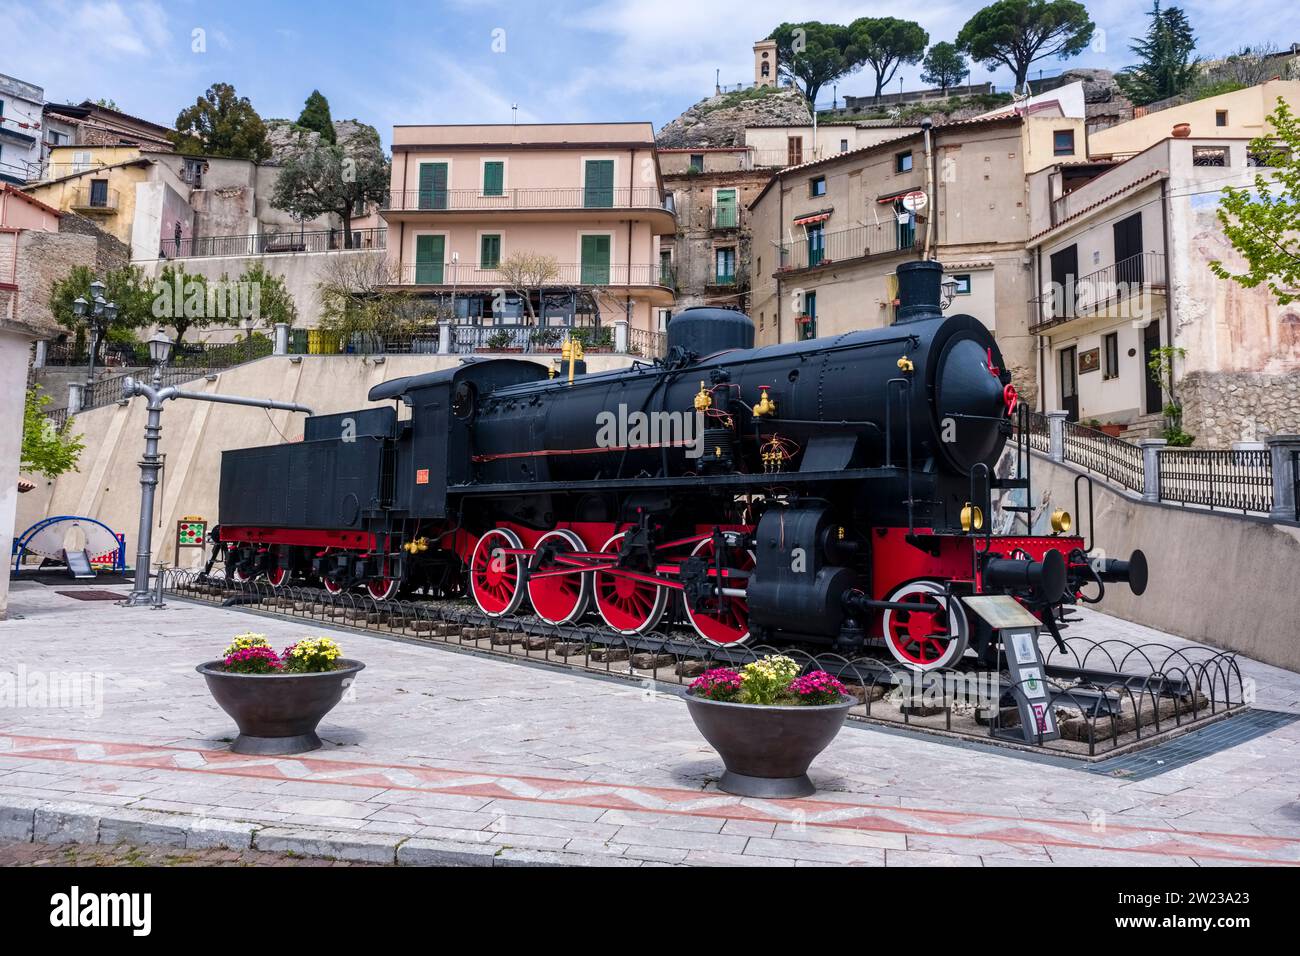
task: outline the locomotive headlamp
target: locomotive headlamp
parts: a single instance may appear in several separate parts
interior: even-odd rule
[[[1059,533],[1064,533],[1070,531],[1072,527],[1072,518],[1068,511],[1061,509],[1053,511],[1051,518],[1051,526],[1054,532]]]
[[[973,529],[978,530],[982,529],[984,524],[984,516],[981,508],[973,505],[968,501],[961,511],[960,518],[962,530],[968,532]]]

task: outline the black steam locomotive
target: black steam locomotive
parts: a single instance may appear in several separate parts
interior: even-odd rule
[[[547,623],[573,623],[593,612],[621,635],[646,634],[668,618],[687,621],[705,641],[722,645],[756,639],[830,642],[847,651],[881,642],[898,661],[922,670],[953,664],[969,650],[996,658],[988,629],[966,612],[959,598],[972,593],[1013,593],[1055,632],[1065,603],[1097,598],[1086,586],[1125,580],[1140,594],[1147,574],[1140,551],[1129,561],[1090,559],[1066,514],[1057,515],[1053,535],[994,535],[984,522],[995,489],[1028,488],[1028,478],[997,478],[992,470],[1010,436],[1018,398],[992,334],[976,318],[940,314],[938,262],[911,262],[900,267],[898,321],[888,327],[754,349],[752,322],[738,312],[687,308],[669,323],[667,358],[612,372],[570,376],[521,359],[466,360],[456,368],[398,379],[372,388],[368,399],[395,405],[307,419],[303,442],[224,452],[221,471],[220,530],[234,579],[314,579],[333,594],[359,586],[379,601],[404,593],[467,594],[486,615],[504,616],[526,607]]]

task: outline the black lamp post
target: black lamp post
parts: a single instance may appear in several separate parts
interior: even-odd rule
[[[99,347],[107,328],[116,318],[119,309],[115,303],[106,301],[103,295],[106,286],[96,279],[89,285],[92,299],[89,303],[84,297],[78,296],[73,303],[73,310],[76,315],[86,319],[90,328],[90,342],[87,377],[87,387],[93,385],[95,361]]]

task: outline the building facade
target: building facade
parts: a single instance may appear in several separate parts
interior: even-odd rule
[[[1032,396],[1037,374],[1026,303],[1032,277],[1024,247],[1030,231],[1025,174],[1052,163],[1057,156],[1072,158],[1084,155],[1084,131],[1081,117],[1011,115],[939,125],[931,131],[930,170],[927,176],[925,134],[920,131],[778,172],[752,204],[753,313],[759,343],[774,343],[889,325],[894,319],[897,264],[926,254],[942,262],[953,285],[948,312],[972,314],[994,331],[1019,388]],[[920,202],[904,199],[921,193]]]
[[[1065,409],[1073,420],[1123,426],[1129,437],[1158,436],[1165,428],[1167,403],[1180,405],[1182,426],[1203,447],[1217,447],[1300,430],[1300,308],[1279,305],[1265,286],[1249,289],[1213,274],[1209,263],[1220,260],[1232,271],[1245,266],[1222,231],[1217,215],[1224,186],[1252,187],[1256,174],[1269,174],[1247,139],[1169,136],[1124,162],[1095,165],[1093,177],[1070,188],[1056,169],[1044,169],[1029,180],[1034,233],[1028,243],[1037,274],[1031,306],[1043,386],[1040,409]],[[1173,387],[1152,375],[1150,365],[1166,347],[1165,362],[1172,363]]]
[[[28,179],[29,171],[39,165],[41,154],[41,135],[44,92],[42,88],[7,75],[0,73],[0,182],[20,185]]]
[[[529,325],[545,328],[582,324],[596,329],[594,341],[604,343],[621,321],[638,337],[656,333],[660,310],[673,305],[672,279],[661,271],[660,240],[675,233],[676,221],[665,194],[650,123],[512,125],[402,126],[394,127],[392,185],[388,206],[380,212],[387,225],[388,260],[392,284],[446,310],[460,328],[510,327],[484,333],[498,342],[510,336],[552,335]]]

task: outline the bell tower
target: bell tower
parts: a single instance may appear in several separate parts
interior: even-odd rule
[[[755,65],[755,86],[759,87],[768,86],[775,87],[777,83],[777,42],[772,39],[765,39],[757,42],[753,45]]]

